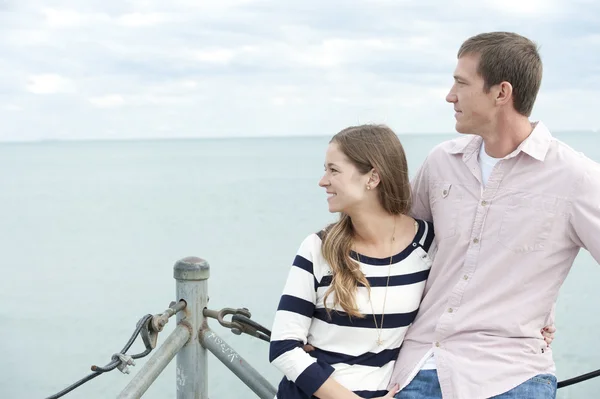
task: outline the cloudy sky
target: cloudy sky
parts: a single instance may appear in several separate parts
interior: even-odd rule
[[[497,30],[517,31],[539,43],[545,67],[544,81],[532,119],[542,119],[554,130],[600,129],[600,2],[593,0],[371,0],[365,1],[333,0],[0,0],[0,140],[95,139],[296,135],[329,135],[352,123],[385,122],[398,132],[452,132],[454,114],[443,98],[451,84],[457,49],[464,39],[479,32]]]

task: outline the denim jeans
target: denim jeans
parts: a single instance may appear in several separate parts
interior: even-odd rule
[[[509,391],[489,399],[556,399],[557,382],[556,377],[548,374],[535,376]],[[408,386],[393,397],[399,399],[442,399],[442,395],[436,370],[421,370]]]

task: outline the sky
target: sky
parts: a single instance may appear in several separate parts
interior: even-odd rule
[[[488,31],[515,31],[538,43],[544,64],[544,77],[532,119],[541,120],[552,130],[600,130],[600,2],[593,0],[365,0],[128,0],[0,0],[0,141],[222,137],[331,135],[348,126],[360,123],[386,123],[398,133],[436,133],[454,131],[453,107],[444,101],[451,84],[458,49],[465,38]]]

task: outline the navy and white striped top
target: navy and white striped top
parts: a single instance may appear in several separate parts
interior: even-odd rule
[[[366,287],[359,285],[356,295],[356,301],[359,311],[366,317],[350,319],[339,306],[327,316],[322,299],[332,280],[331,269],[322,256],[320,234],[312,234],[303,241],[293,263],[275,316],[270,345],[270,360],[285,376],[279,385],[277,398],[292,399],[310,398],[331,375],[339,383],[363,398],[372,398],[385,395],[392,371],[407,329],[416,316],[432,262],[428,253],[433,242],[434,234],[432,223],[417,220],[419,228],[411,244],[401,252],[393,256],[382,333],[383,345],[377,346],[378,331],[372,316],[374,311],[379,328],[385,292],[390,258],[379,259],[351,253],[351,257],[360,261],[360,266],[371,286],[372,308]],[[308,342],[317,349],[307,354],[301,347]],[[334,293],[328,297],[328,307],[332,310]]]

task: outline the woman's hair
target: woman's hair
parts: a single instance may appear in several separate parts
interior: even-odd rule
[[[331,139],[330,143],[335,143],[360,173],[365,174],[375,168],[381,181],[376,188],[380,204],[389,213],[395,215],[408,213],[411,205],[410,183],[406,158],[403,148],[396,134],[389,127],[382,125],[360,125],[346,128],[338,133]],[[353,242],[354,230],[350,216],[342,212],[339,221],[328,226],[324,230],[322,249],[322,255],[331,267],[333,276],[331,285],[325,294],[324,304],[330,294],[335,293],[333,307],[338,305],[351,317],[364,317],[358,310],[355,298],[356,289],[359,283],[370,289],[370,285],[361,270],[358,263],[353,261],[350,257]],[[330,312],[326,304],[325,309]]]

